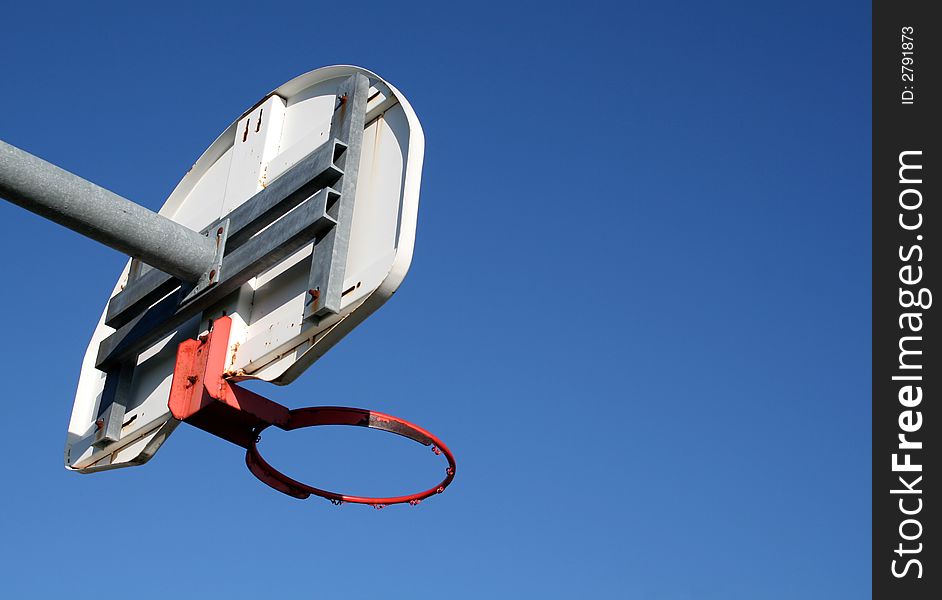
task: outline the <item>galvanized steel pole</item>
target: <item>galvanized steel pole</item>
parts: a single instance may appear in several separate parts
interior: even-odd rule
[[[0,196],[19,206],[124,253],[185,281],[194,282],[209,270],[214,260],[216,249],[215,237],[209,238],[24,151],[0,140]]]

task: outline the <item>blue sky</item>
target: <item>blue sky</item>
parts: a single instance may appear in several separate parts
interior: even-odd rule
[[[422,594],[458,598],[862,598],[870,593],[870,154],[870,6],[853,2],[602,3],[577,5],[328,3],[103,5],[29,3],[6,6],[0,137],[156,210],[195,158],[231,121],[273,87],[313,67],[355,63],[382,74],[407,95],[423,123],[427,142],[417,245],[412,270],[395,298],[289,387],[264,391],[288,405],[339,404],[370,407],[408,418],[441,435],[458,457],[458,476],[449,491],[416,507],[334,507],[322,500],[296,501],[262,486],[245,469],[239,449],[196,430],[182,427],[148,466],[86,477],[64,471],[61,452],[81,356],[125,258],[7,203],[0,203],[0,251],[7,257],[4,288],[6,399],[0,406],[5,482],[1,496],[0,596],[93,597],[131,590],[134,597],[414,597]],[[270,436],[272,458],[312,482],[365,494],[409,490],[440,474],[427,449],[381,433],[329,429]]]

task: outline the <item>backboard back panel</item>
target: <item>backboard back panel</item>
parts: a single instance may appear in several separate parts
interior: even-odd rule
[[[412,259],[424,141],[417,117],[400,92],[374,74],[354,66],[320,68],[282,85],[240,117],[204,152],[167,200],[159,213],[198,231],[218,222],[332,139],[331,123],[338,105],[338,90],[351,75],[363,74],[369,81],[362,141],[338,310],[311,317],[311,266],[314,243],[308,244],[141,351],[124,377],[108,380],[107,385],[123,386],[124,411],[116,441],[105,444],[94,440],[106,408],[106,374],[96,368],[101,343],[117,330],[106,324],[106,306],[85,354],[64,453],[67,468],[88,472],[141,464],[150,458],[177,425],[166,407],[178,343],[208,330],[212,320],[227,314],[233,320],[226,369],[234,379],[259,379],[281,385],[291,382],[347,333],[387,300],[401,283]],[[112,292],[112,298],[148,269],[130,260]]]

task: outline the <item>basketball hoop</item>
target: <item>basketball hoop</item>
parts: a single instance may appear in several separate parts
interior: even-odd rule
[[[312,495],[323,497],[335,504],[349,503],[368,504],[378,508],[394,504],[408,503],[414,505],[431,496],[443,492],[455,476],[456,463],[451,452],[443,442],[423,428],[391,415],[357,408],[337,407],[313,407],[290,410],[277,403],[236,385],[223,376],[231,324],[229,316],[215,320],[209,335],[197,340],[186,340],[179,345],[168,405],[174,417],[245,448],[247,468],[260,480],[275,489],[295,498],[305,499]],[[348,495],[319,489],[297,481],[278,471],[261,456],[258,449],[260,433],[272,425],[287,431],[309,427],[328,425],[358,426],[394,433],[430,447],[436,455],[443,454],[447,460],[446,476],[438,485],[418,493],[391,497],[369,497]]]
[[[437,485],[422,492],[397,497],[373,497],[353,496],[322,490],[299,482],[274,469],[260,455],[257,444],[258,438],[250,444],[246,456],[246,462],[249,469],[256,477],[271,487],[293,497],[304,499],[313,494],[327,499],[336,504],[353,503],[368,504],[378,508],[393,504],[408,503],[414,505],[431,496],[443,492],[453,479],[456,465],[452,453],[436,436],[413,424],[393,416],[363,409],[340,407],[312,407],[289,411],[288,423],[281,429],[289,431],[302,428],[326,425],[343,425],[365,427],[394,433],[431,447],[436,454],[444,454],[448,462],[445,478]],[[269,426],[265,425],[255,431],[259,433]]]

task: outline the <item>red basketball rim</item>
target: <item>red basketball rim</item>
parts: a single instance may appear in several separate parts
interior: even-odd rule
[[[422,428],[403,419],[375,411],[345,407],[308,407],[289,411],[288,421],[282,428],[288,431],[302,428],[327,425],[341,425],[365,427],[394,433],[431,447],[435,454],[444,454],[448,463],[445,477],[439,484],[421,492],[403,496],[381,497],[354,496],[329,491],[307,485],[281,473],[264,460],[258,449],[259,436],[247,447],[246,462],[249,469],[257,478],[271,487],[288,495],[301,499],[314,495],[326,498],[335,504],[348,503],[368,504],[378,508],[393,504],[407,503],[414,505],[431,496],[442,493],[454,478],[456,467],[454,457],[446,445],[436,436]],[[255,433],[259,434],[270,425],[257,427]]]

